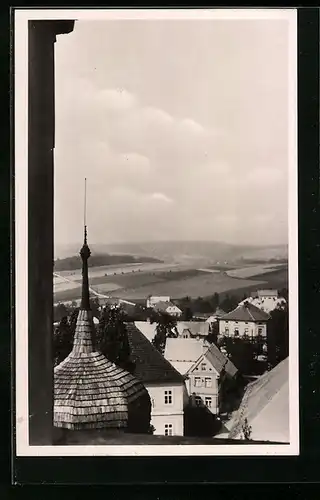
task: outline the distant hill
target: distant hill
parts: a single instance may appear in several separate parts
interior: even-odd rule
[[[132,264],[146,262],[156,262],[158,263],[163,262],[158,259],[150,257],[143,256],[137,257],[130,255],[121,255],[99,254],[93,254],[89,260],[89,267],[100,266],[114,265],[121,264]],[[54,263],[54,269],[57,271],[64,271],[75,270],[81,268],[81,259],[79,254],[68,257],[62,258],[61,259],[57,258]]]
[[[288,245],[265,246],[235,245],[221,242],[205,241],[158,241],[156,242],[126,243],[112,244],[107,245],[103,244],[94,244],[90,245],[92,254],[107,253],[115,255],[128,254],[132,256],[146,257],[160,260],[166,262],[173,262],[189,264],[214,263],[225,261],[232,262],[240,261],[244,259],[268,260],[273,259],[288,259]],[[62,258],[77,254],[81,245],[77,245],[61,246],[56,248],[56,258]]]

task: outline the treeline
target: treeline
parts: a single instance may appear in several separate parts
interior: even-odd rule
[[[130,255],[125,255],[97,254],[91,256],[89,260],[89,267],[96,267],[109,265],[137,263],[152,262],[160,263],[164,262],[156,258],[148,257],[138,257]],[[56,271],[76,270],[81,268],[82,263],[80,255],[76,255],[74,256],[55,260],[54,267]]]

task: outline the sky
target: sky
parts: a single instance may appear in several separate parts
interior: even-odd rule
[[[55,148],[55,245],[80,243],[83,233],[84,177],[87,177],[87,220],[90,243],[112,243],[166,240],[200,240],[259,245],[287,244],[288,238],[288,48],[288,25],[286,20],[106,20],[100,21],[76,21],[73,33],[57,36],[55,47],[56,131]]]

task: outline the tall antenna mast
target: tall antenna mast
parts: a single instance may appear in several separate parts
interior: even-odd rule
[[[86,206],[87,202],[86,197],[87,179],[86,177],[84,180],[84,242],[86,245],[87,241],[87,233],[86,216]]]

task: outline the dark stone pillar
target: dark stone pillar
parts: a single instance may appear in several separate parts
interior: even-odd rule
[[[51,445],[53,433],[53,373],[52,350],[53,310],[53,161],[54,137],[54,45],[56,34],[72,32],[75,21],[29,21],[29,45],[28,146],[28,219],[29,223],[28,234],[29,297],[28,312],[29,316],[28,335],[29,375],[29,445]]]

